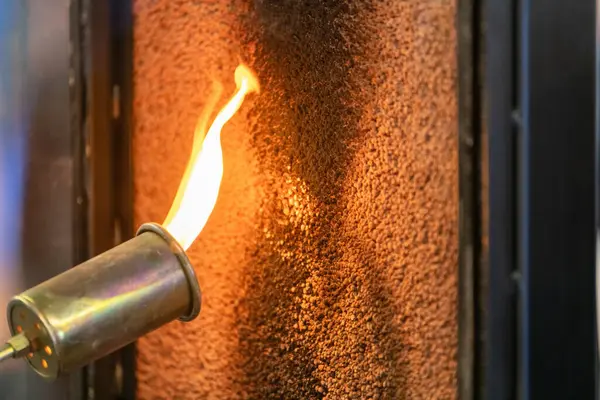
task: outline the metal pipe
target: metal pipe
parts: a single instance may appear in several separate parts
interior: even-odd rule
[[[6,360],[13,358],[14,358],[15,350],[10,345],[6,344],[1,347],[0,348],[0,362]]]
[[[192,267],[183,249],[162,226],[155,224],[143,224],[136,237],[15,297],[10,301],[7,312],[10,329],[16,338],[22,332],[31,344],[25,353],[30,366],[45,379],[52,380],[64,373],[85,365],[125,345],[175,319],[190,321],[199,314],[201,303],[200,289]]]

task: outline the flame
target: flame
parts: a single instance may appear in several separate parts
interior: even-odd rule
[[[166,219],[163,224],[184,249],[188,249],[203,229],[216,203],[223,173],[223,158],[220,137],[222,128],[240,108],[246,95],[250,93],[260,91],[258,80],[247,66],[239,65],[235,71],[236,93],[220,111],[204,137],[205,129],[208,118],[215,106],[222,88],[217,86],[204,111],[195,130],[191,156],[182,179],[176,196]]]

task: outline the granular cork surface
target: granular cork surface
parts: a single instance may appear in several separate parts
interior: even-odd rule
[[[222,133],[225,167],[218,203],[206,227],[189,252],[203,290],[203,308],[198,320],[185,324],[176,321],[141,339],[138,344],[138,398],[143,399],[452,399],[456,397],[457,310],[458,184],[454,0],[375,1],[307,0],[229,0],[210,2],[174,0],[135,0],[134,134],[135,222],[163,221],[189,156],[195,123],[209,96],[213,79],[223,83],[226,96],[234,91],[233,72],[240,60],[249,65],[260,78],[262,94],[250,96]]]

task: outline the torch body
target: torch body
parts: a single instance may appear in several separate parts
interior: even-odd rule
[[[177,318],[186,321],[197,317],[200,307],[200,291],[192,268],[183,250],[177,243],[160,225],[147,224],[142,226],[136,237],[13,298],[8,306],[8,321],[13,334],[24,334],[31,344],[27,357],[28,362],[39,374],[48,379],[53,379],[62,373],[78,368],[132,342],[141,336]]]

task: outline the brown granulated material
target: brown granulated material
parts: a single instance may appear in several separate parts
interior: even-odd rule
[[[201,316],[191,324],[173,323],[139,340],[138,389],[140,399],[328,398],[451,399],[456,398],[458,201],[454,2],[435,0],[417,1],[233,0],[205,3],[179,0],[135,1],[135,109],[134,156],[136,222],[162,221],[167,212],[189,155],[194,126],[214,79],[225,84],[225,94],[233,93],[233,71],[241,59],[257,72],[263,93],[251,96],[223,132],[225,171],[217,207],[204,230],[189,252],[204,292]]]

